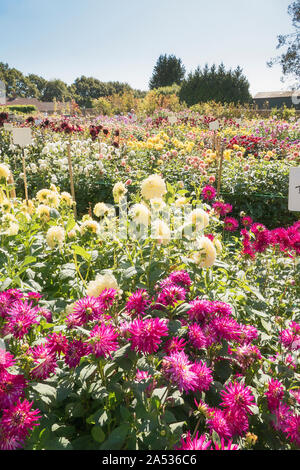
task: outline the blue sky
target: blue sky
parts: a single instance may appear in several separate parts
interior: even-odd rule
[[[95,77],[103,81],[113,80],[126,81],[133,87],[146,90],[157,58],[162,53],[173,54],[181,58],[188,72],[201,65],[224,62],[226,68],[241,66],[249,81],[251,92],[279,90],[287,88],[280,82],[281,72],[279,65],[269,70],[265,62],[277,55],[277,35],[291,32],[291,20],[286,10],[292,0],[93,0],[0,0],[0,29],[1,33],[0,60],[20,70],[25,74],[36,73],[48,79],[59,78],[71,84],[75,78],[82,75]]]

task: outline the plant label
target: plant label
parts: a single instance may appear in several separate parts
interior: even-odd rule
[[[172,115],[168,117],[169,122],[172,126],[173,125],[177,122],[177,120],[176,116]]]
[[[300,167],[295,167],[290,169],[289,180],[289,198],[288,207],[289,211],[299,211],[300,213]]]
[[[15,145],[19,145],[21,147],[25,147],[32,144],[32,136],[31,129],[29,128],[15,128],[12,130],[13,142]]]
[[[219,129],[219,121],[215,120],[217,121],[214,121],[210,123],[209,124],[209,129],[213,131],[215,131]]]
[[[12,131],[13,129],[13,125],[10,123],[4,123],[3,126],[5,131]]]

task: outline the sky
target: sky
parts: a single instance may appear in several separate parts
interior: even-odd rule
[[[146,90],[156,62],[160,54],[173,54],[182,60],[188,73],[198,66],[224,63],[226,69],[241,66],[250,83],[250,91],[253,95],[260,91],[275,91],[287,89],[287,84],[281,83],[281,69],[278,64],[271,69],[265,63],[280,52],[276,48],[278,35],[292,32],[292,23],[287,11],[290,0],[102,0],[0,0],[0,62],[4,62],[26,74],[35,73],[47,79],[60,78],[69,84],[82,75],[94,77],[102,81],[125,81],[135,88]]]

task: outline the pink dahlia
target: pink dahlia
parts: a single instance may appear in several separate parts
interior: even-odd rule
[[[95,321],[100,319],[102,315],[103,311],[98,298],[88,296],[79,300],[74,304],[73,309],[74,316],[77,317],[77,326],[81,326],[85,324],[90,321]]]
[[[31,410],[33,403],[25,400],[21,403],[20,398],[17,403],[13,406],[8,409],[4,409],[1,422],[1,428],[7,433],[17,437],[23,440],[33,428],[33,427],[39,425],[38,421],[41,417],[38,409]]]
[[[89,352],[93,354],[97,357],[105,356],[104,357],[110,356],[111,358],[111,353],[119,348],[118,344],[117,339],[119,335],[115,329],[111,325],[107,325],[103,323],[95,326],[90,333],[90,339],[88,340],[89,346]]]
[[[34,360],[35,366],[31,369],[31,373],[32,377],[36,379],[40,379],[44,380],[48,378],[51,374],[55,372],[57,365],[55,353],[51,352],[47,346],[43,345],[38,345],[33,348],[30,348],[28,352]]]
[[[214,331],[217,338],[220,342],[223,338],[228,341],[234,340],[238,340],[240,336],[240,325],[233,318],[229,317],[222,317],[220,318],[214,318],[210,324],[210,328]]]
[[[11,305],[12,304],[10,295],[6,292],[0,292],[0,317],[4,318],[7,316],[8,310]]]
[[[162,341],[162,337],[168,336],[168,331],[167,322],[165,319],[153,318],[143,320],[140,318],[136,318],[130,325],[128,329],[129,335],[130,333],[131,348],[139,352],[146,354],[151,354],[157,351]]]
[[[223,438],[221,438],[221,440],[220,447],[215,441],[215,449],[209,449],[211,450],[215,450],[230,451],[239,450],[239,449],[238,445],[232,443],[232,440],[225,442]]]
[[[212,302],[207,300],[205,300],[195,299],[188,304],[192,307],[186,312],[189,318],[189,319],[194,321],[201,322],[205,320],[208,317],[214,312],[214,307]]]
[[[244,216],[243,218],[242,216],[241,222],[244,227],[248,227],[252,225],[253,223],[253,221],[251,217],[249,216]]]
[[[163,358],[163,372],[167,379],[176,384],[181,392],[184,390],[187,392],[196,390],[198,386],[198,379],[197,375],[193,370],[193,366],[194,364],[190,362],[186,354],[182,350],[181,352],[173,353]]]
[[[183,271],[175,271],[171,273],[168,277],[172,284],[175,284],[181,287],[182,287],[186,288],[191,286],[192,282],[189,275],[186,271],[182,270]]]
[[[188,431],[186,438],[181,438],[181,441],[180,446],[176,447],[175,446],[175,450],[206,450],[210,447],[211,441],[206,441],[206,436],[204,435],[199,436],[197,432],[194,438],[191,435],[190,431]]]
[[[37,311],[37,314],[44,317],[49,324],[52,320],[52,312],[49,310],[43,307],[39,307]]]
[[[294,414],[288,418],[284,431],[288,438],[298,446],[300,446],[300,415]]]
[[[126,311],[130,314],[136,315],[145,314],[150,304],[150,300],[149,295],[145,289],[140,289],[130,295],[126,304]]]
[[[16,400],[24,396],[24,391],[26,387],[27,383],[23,375],[20,374],[16,375],[11,374],[5,370],[0,373],[0,408],[8,408],[12,406]]]
[[[6,369],[14,365],[15,364],[15,360],[13,355],[8,352],[7,352],[1,348],[0,349],[0,373]]]
[[[0,450],[6,450],[10,451],[15,450],[21,448],[23,448],[24,444],[24,440],[19,438],[18,436],[12,436],[11,434],[6,432],[0,425]]]
[[[87,345],[82,342],[83,341],[78,340],[74,340],[70,342],[69,341],[67,348],[65,352],[65,362],[70,368],[74,368],[79,364],[82,357],[86,355],[87,355],[88,351]]]
[[[212,408],[208,410],[208,415],[209,417],[207,421],[207,424],[209,428],[211,433],[214,431],[222,438],[228,439],[232,437],[232,434],[227,421],[226,416],[226,411],[215,408]]]
[[[204,199],[209,200],[209,201],[214,199],[216,196],[216,189],[213,187],[209,185],[208,185],[204,187],[201,194]]]
[[[279,341],[283,344],[284,347],[290,350],[296,351],[300,349],[300,324],[293,322],[289,323],[289,328],[286,329],[281,332]]]
[[[172,337],[170,340],[166,341],[165,345],[164,346],[164,350],[168,355],[174,352],[179,352],[183,350],[187,343],[186,342],[183,338],[176,337]]]
[[[284,387],[281,382],[280,382],[276,379],[271,378],[269,382],[268,383],[268,388],[267,392],[265,392],[266,397],[267,397],[268,406],[270,411],[273,411],[277,409],[284,395]]]
[[[238,228],[239,224],[238,220],[232,217],[226,217],[224,221],[224,229],[227,231],[236,231]]]
[[[228,408],[233,411],[242,411],[247,413],[252,414],[250,407],[254,404],[254,397],[249,387],[245,387],[243,383],[236,382],[234,383],[229,383],[220,393],[223,400],[221,406]]]
[[[208,390],[212,382],[213,382],[212,369],[206,365],[206,364],[201,361],[194,363],[191,369],[195,374],[197,378],[196,379],[197,383],[196,390],[200,392]]]
[[[185,300],[186,293],[184,288],[181,287],[176,285],[172,285],[165,287],[159,294],[156,303],[161,304],[165,306],[170,306],[174,307],[179,301],[181,301]]]
[[[7,318],[8,322],[6,326],[6,331],[12,334],[15,338],[20,339],[26,334],[33,325],[38,323],[37,316],[37,312],[36,307],[33,308],[31,303],[28,305],[27,301],[23,302],[18,301],[13,304],[9,309]]]
[[[59,355],[66,352],[68,345],[68,340],[65,335],[64,336],[61,332],[57,334],[54,331],[54,333],[46,338],[46,342],[45,344],[48,348],[51,354],[54,353],[58,353],[58,356]]]
[[[111,288],[105,288],[97,298],[98,302],[99,300],[100,308],[105,311],[109,309],[113,304],[117,295],[117,291],[115,289]]]
[[[194,323],[195,324],[190,325],[188,331],[189,340],[193,346],[197,349],[202,349],[206,348],[207,344],[207,339],[203,332],[201,328],[198,324]]]

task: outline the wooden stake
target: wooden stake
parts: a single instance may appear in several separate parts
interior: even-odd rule
[[[10,198],[14,199],[15,197],[16,199],[16,195],[15,188],[14,186],[13,187],[10,192]],[[8,181],[9,184],[14,185],[14,181],[14,180],[13,176],[12,171],[9,176]]]
[[[219,199],[221,186],[222,172],[223,159],[224,153],[224,149],[223,144],[220,143],[219,154],[219,168],[218,177],[217,192],[217,196]]]
[[[26,172],[25,155],[24,148],[22,148],[22,162],[23,166],[24,182],[25,196],[26,202],[27,207],[28,205],[28,192],[27,181]]]
[[[69,168],[70,182],[71,192],[72,198],[75,204],[74,207],[74,214],[75,220],[77,217],[76,200],[75,195],[75,191],[73,177],[72,163],[71,156],[71,142],[69,142],[68,145],[68,162]]]

